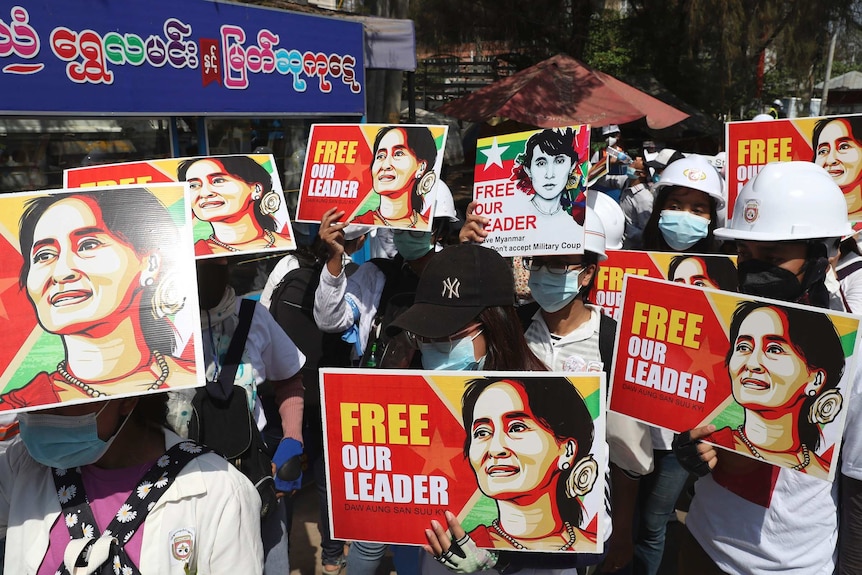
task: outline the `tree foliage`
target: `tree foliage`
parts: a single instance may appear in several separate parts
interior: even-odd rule
[[[831,35],[836,28],[848,31],[841,39],[849,39],[852,32],[862,29],[862,0],[832,0],[828,3],[805,0],[629,0],[630,12],[625,15],[593,10],[590,0],[538,0],[517,3],[511,0],[413,0],[410,13],[416,22],[418,42],[440,53],[455,45],[470,45],[481,51],[491,43],[521,55],[520,65],[527,66],[558,53],[565,53],[625,80],[627,74],[650,73],[681,98],[712,114],[730,114],[735,117],[777,97],[793,96],[810,97],[814,84],[822,79]],[[847,55],[839,48],[835,61],[846,62]],[[862,45],[857,31],[854,56]]]

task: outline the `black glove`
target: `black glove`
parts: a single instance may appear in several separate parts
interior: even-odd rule
[[[675,436],[672,445],[672,449],[679,462],[684,469],[701,477],[708,475],[711,471],[708,463],[702,460],[697,448],[701,441],[699,440],[692,440],[690,431],[686,431]]]

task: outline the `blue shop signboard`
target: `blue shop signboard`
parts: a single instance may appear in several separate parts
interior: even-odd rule
[[[363,28],[361,23],[238,4],[200,0],[43,0],[12,3],[0,0],[0,113],[159,115],[208,115],[364,114]]]

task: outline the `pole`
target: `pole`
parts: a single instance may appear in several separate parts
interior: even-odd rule
[[[825,75],[820,106],[820,114],[825,116],[829,87],[829,83],[831,79],[831,73],[838,32],[837,25],[836,29],[832,36],[826,65]]]

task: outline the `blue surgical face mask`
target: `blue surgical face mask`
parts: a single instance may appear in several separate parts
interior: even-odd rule
[[[691,247],[703,238],[707,237],[710,220],[681,210],[662,210],[660,214],[658,226],[667,244],[674,250],[683,251]]]
[[[550,273],[545,266],[531,272],[528,283],[532,296],[544,311],[555,312],[563,308],[576,298],[581,289],[581,274],[583,270],[577,272],[573,270],[563,274]]]
[[[478,333],[456,340],[444,342],[419,342],[419,349],[421,353],[421,360],[423,368],[427,370],[454,370],[458,371],[471,370],[480,370],[484,362],[484,356],[478,360],[475,359],[475,352],[473,344],[473,340],[481,334],[481,329]]]
[[[627,178],[631,179],[635,179],[637,176],[637,170],[633,167],[631,165],[627,166],[626,171]]]
[[[99,412],[76,416],[68,416],[34,413],[22,413],[18,415],[20,434],[22,440],[33,459],[47,467],[63,469],[71,469],[96,462],[104,455],[129,418],[128,414],[118,430],[107,442],[98,437],[97,417],[107,407],[106,403]]]
[[[431,232],[420,232],[396,230],[393,235],[393,239],[395,247],[405,260],[411,261],[416,260],[424,256],[433,249]]]

